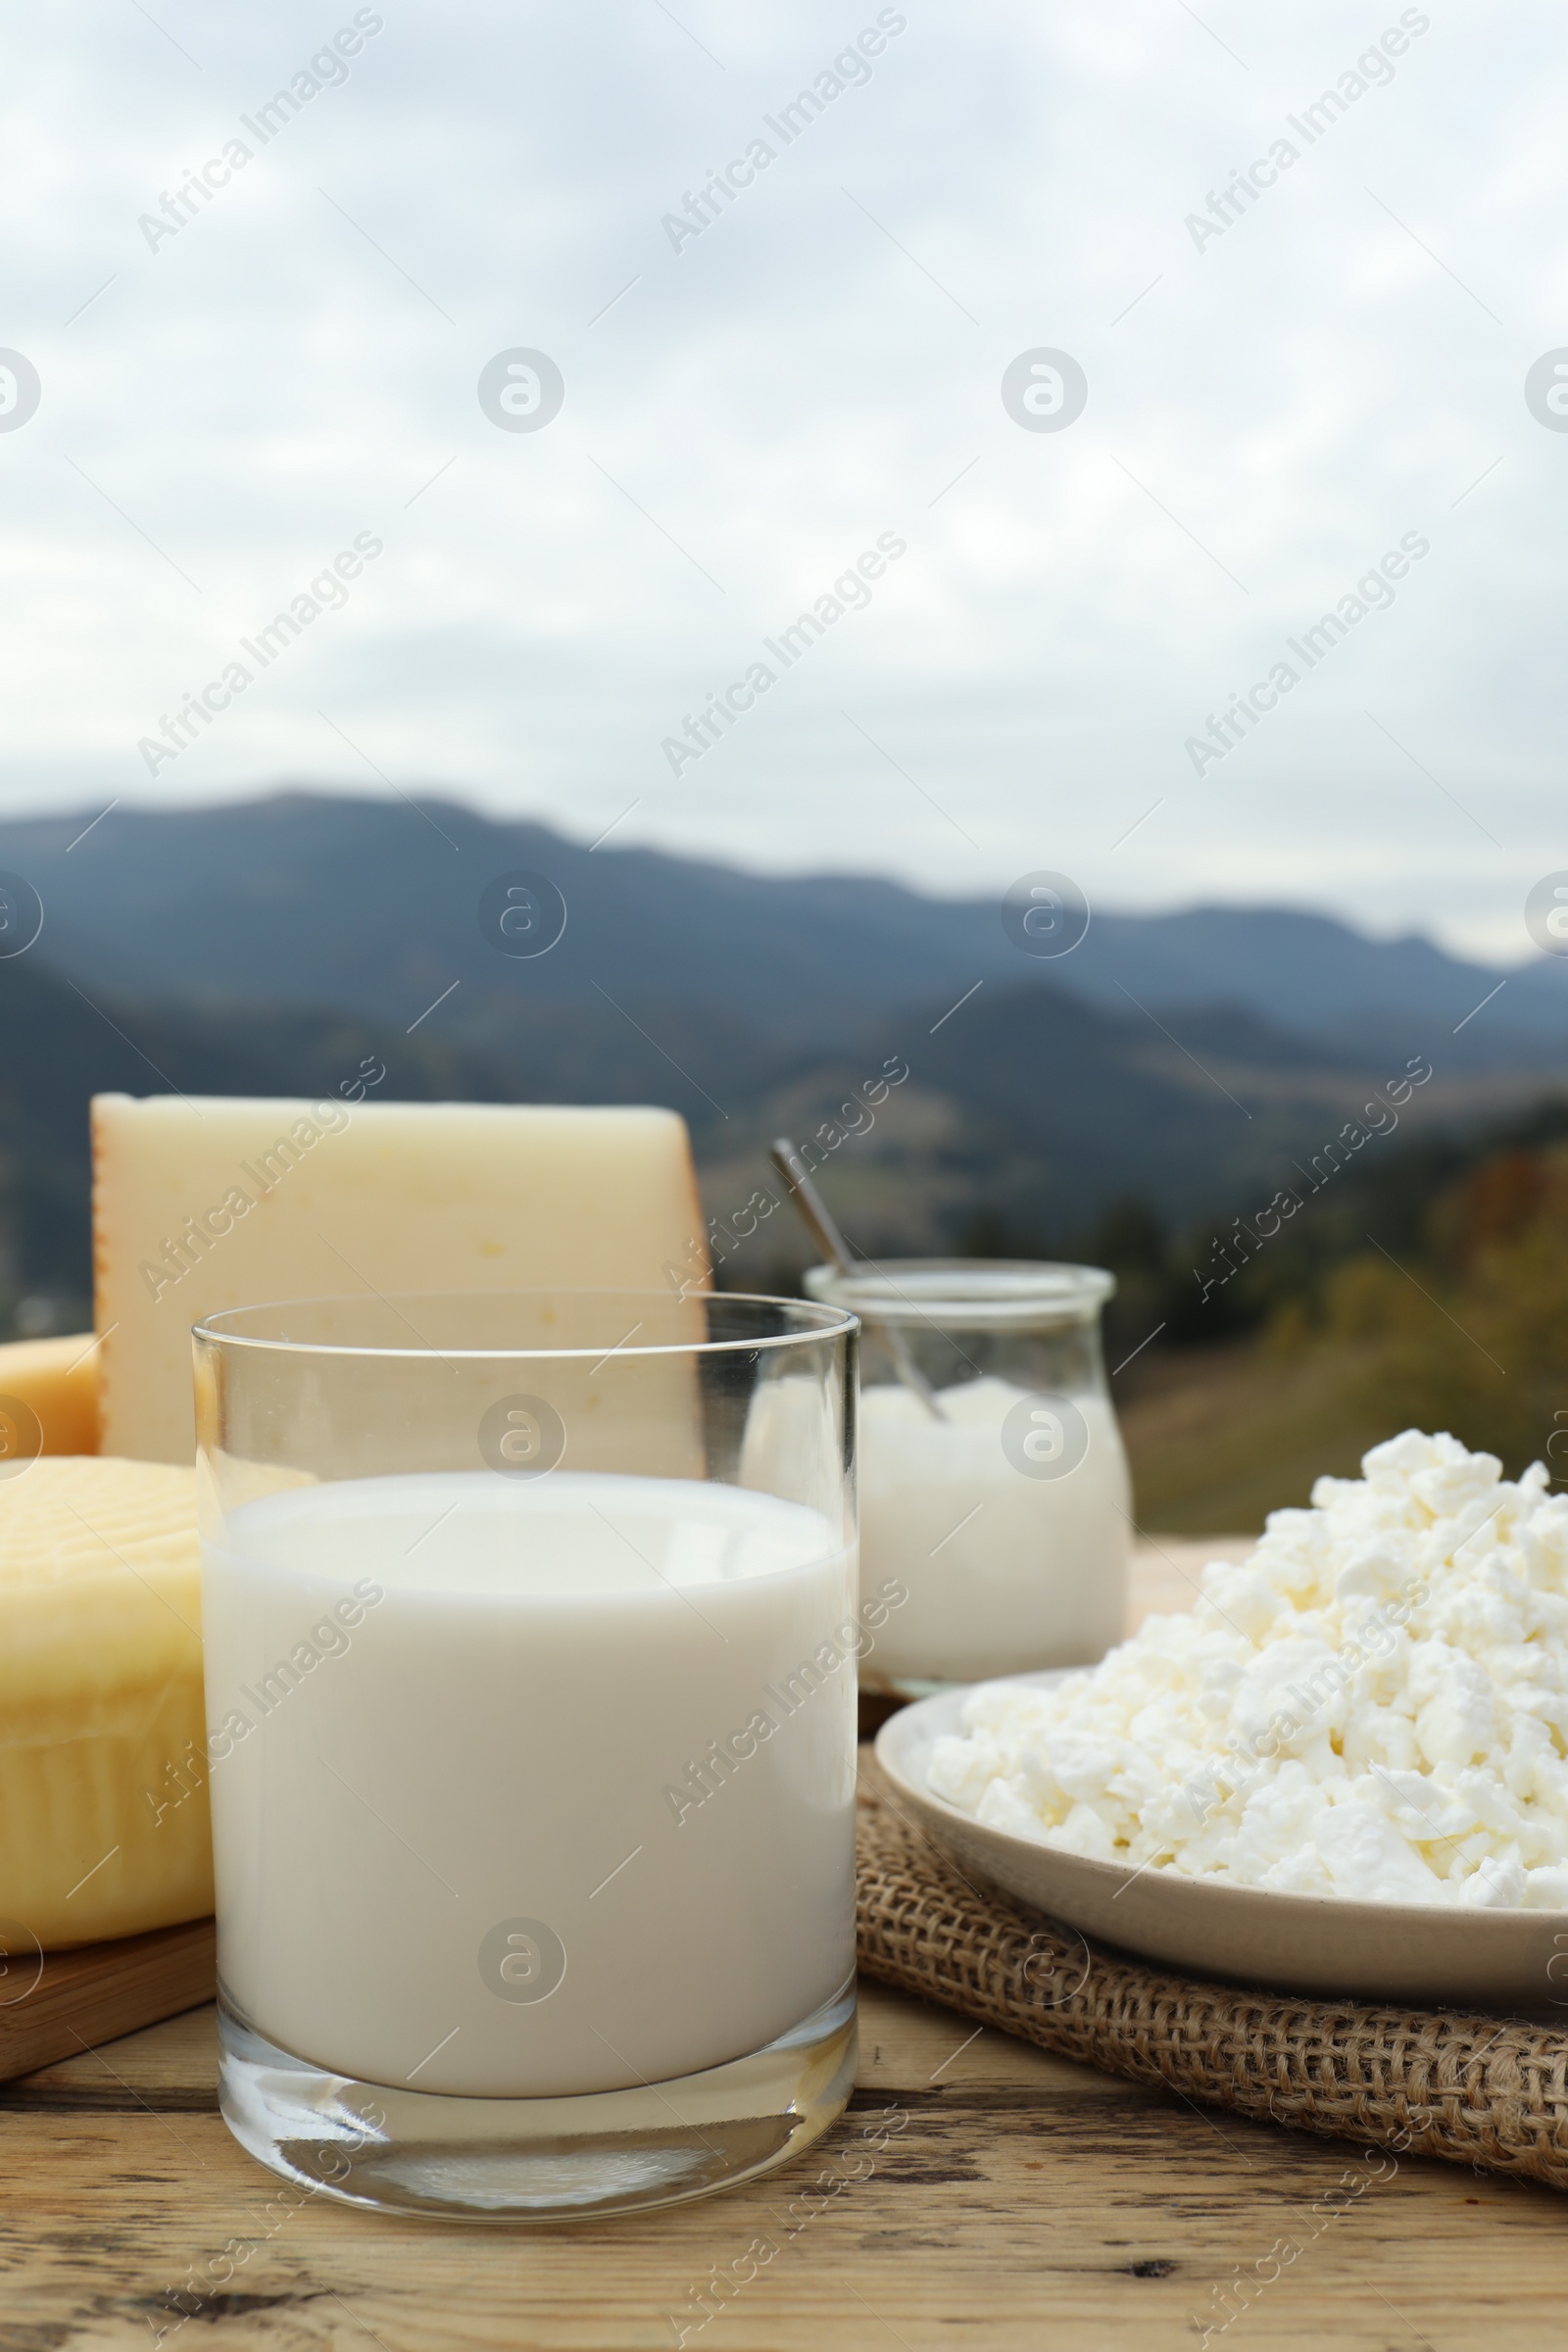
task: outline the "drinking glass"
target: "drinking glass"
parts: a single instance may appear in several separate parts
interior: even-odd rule
[[[195,1328],[209,1770],[217,1883],[221,2109],[239,2141],[272,2170],[356,2204],[463,2219],[555,2219],[627,2211],[701,2195],[776,2166],[824,2131],[847,2101],[854,2071],[854,1809],[857,1656],[872,1638],[856,1596],[854,1315],[837,1308],[751,1297],[539,1292],[325,1298],[225,1310]]]

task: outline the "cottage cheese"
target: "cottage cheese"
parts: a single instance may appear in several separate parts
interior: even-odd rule
[[[1568,1496],[1551,1496],[1543,1465],[1505,1483],[1495,1456],[1470,1453],[1451,1437],[1408,1431],[1366,1454],[1360,1481],[1318,1479],[1309,1510],[1279,1510],[1245,1564],[1210,1563],[1192,1612],[1153,1617],[1096,1667],[1044,1691],[1005,1682],[978,1686],[963,1707],[964,1735],[936,1741],[927,1771],[931,1790],[990,1827],[1099,1860],[1291,1893],[1398,1902],[1568,1909]]]

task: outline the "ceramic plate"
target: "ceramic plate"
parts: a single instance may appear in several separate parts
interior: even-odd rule
[[[929,1791],[925,1768],[934,1740],[958,1730],[966,1690],[955,1688],[901,1710],[885,1723],[876,1740],[876,1754],[894,1789],[935,1840],[964,1871],[1084,1934],[1183,1973],[1326,1997],[1454,2007],[1553,2019],[1568,2031],[1568,1911],[1457,1909],[1301,1896],[1188,1880],[1165,1869],[1127,1870],[988,1828]],[[1056,1672],[1010,1678],[1047,1689],[1063,1678]]]

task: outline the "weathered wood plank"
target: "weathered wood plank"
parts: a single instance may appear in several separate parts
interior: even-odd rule
[[[1312,2218],[1311,2202],[1343,2175],[1371,2172],[1366,2154],[1187,2108],[985,2033],[963,2049],[966,2025],[939,2008],[871,1986],[863,2001],[861,2084],[850,2113],[815,2152],[759,2185],[643,2220],[513,2230],[382,2220],[283,2191],[239,2151],[216,2115],[188,2103],[214,2086],[210,2015],[171,2022],[105,2052],[120,2105],[86,2112],[71,2103],[95,2077],[84,2055],[0,2095],[0,2346],[7,2352],[110,2352],[162,2340],[189,2352],[226,2343],[288,2352],[381,2343],[388,2352],[620,2352],[686,2341],[706,2352],[883,2352],[976,2344],[991,2352],[1180,2346],[1224,2315],[1214,2292],[1242,2267],[1256,2281],[1281,2238],[1300,2247],[1229,2330],[1234,2343],[1376,2352],[1427,2342],[1445,2352],[1555,2352],[1561,2337],[1564,2204],[1546,2191],[1417,2163],[1367,2184],[1341,2219]],[[180,2288],[208,2281],[182,2326]],[[705,2287],[718,2316],[700,2326]]]

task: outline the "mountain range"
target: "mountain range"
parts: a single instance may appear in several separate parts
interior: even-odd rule
[[[1531,1046],[1556,1054],[1568,1039],[1568,961],[1545,956],[1504,972],[1452,956],[1420,936],[1375,941],[1329,917],[1287,907],[1203,906],[1153,916],[1096,911],[1080,947],[1053,961],[1022,955],[1004,934],[996,899],[934,899],[883,879],[835,875],[764,876],[646,849],[584,845],[534,822],[494,820],[448,799],[373,801],[293,791],[219,808],[172,810],[113,808],[82,835],[91,813],[0,822],[0,867],[22,872],[45,900],[49,958],[77,978],[126,995],[333,1006],[410,1022],[454,979],[466,997],[444,1016],[456,1031],[503,1014],[580,1001],[586,985],[695,1004],[784,1045],[834,1044],[844,1033],[847,1006],[867,1017],[977,982],[1038,980],[1109,1007],[1234,1004],[1315,1040],[1347,1039],[1385,1024],[1425,1024],[1430,1041],[1471,1015],[1481,1034],[1463,1049],[1491,1066],[1515,1065]],[[492,877],[518,869],[543,873],[564,897],[568,920],[559,947],[530,962],[502,957],[479,931],[478,901]],[[1475,1007],[1505,982],[1484,1014]]]
[[[764,1177],[771,1133],[833,1134],[822,1178],[860,1247],[929,1250],[959,1246],[981,1218],[1028,1248],[1065,1247],[1116,1199],[1136,1195],[1172,1228],[1268,1197],[1384,1082],[1410,1063],[1433,1071],[1400,1116],[1406,1130],[1503,1116],[1568,1077],[1568,972],[1551,957],[1504,973],[1452,956],[1420,937],[1382,942],[1299,909],[1212,906],[1149,917],[1097,911],[1072,955],[1038,960],[1012,945],[996,900],[938,900],[878,878],[763,876],[607,841],[594,849],[533,822],[497,821],[439,796],[374,801],[290,791],[221,808],[19,819],[0,824],[0,871],[22,875],[43,900],[43,932],[27,956],[0,962],[0,1291],[85,1298],[86,1097],[94,1090],[299,1093],[331,1083],[368,1052],[387,1061],[389,1097],[671,1102],[692,1123],[710,1207],[721,1222]],[[564,931],[547,954],[517,957],[494,925],[494,894],[520,872],[564,902]],[[730,1271],[747,1285],[780,1279],[805,1253],[781,1217]],[[906,1071],[865,1114],[864,1082],[895,1068]]]

